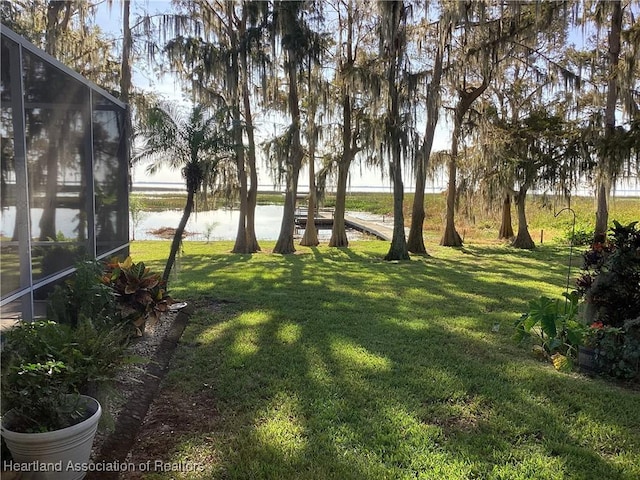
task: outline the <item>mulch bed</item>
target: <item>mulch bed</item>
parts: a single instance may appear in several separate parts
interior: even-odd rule
[[[191,311],[189,306],[179,311],[175,316],[170,327],[158,345],[145,369],[140,371],[135,380],[135,385],[129,393],[127,401],[120,409],[116,419],[114,431],[94,444],[94,463],[103,466],[107,464],[125,464],[130,451],[135,442],[136,437],[150,406],[158,394],[161,381],[168,370],[170,361],[185,328]],[[120,478],[132,478],[132,471],[120,471],[106,472],[90,471],[85,478],[89,480],[116,480]]]

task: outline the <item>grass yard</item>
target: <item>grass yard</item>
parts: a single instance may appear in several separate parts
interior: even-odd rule
[[[543,294],[560,296],[566,281],[568,248],[546,245],[533,251],[522,251],[499,245],[473,245],[457,250],[427,244],[431,257],[414,256],[410,262],[390,263],[380,260],[388,250],[387,242],[367,241],[342,249],[296,247],[298,254],[286,256],[268,254],[231,255],[232,242],[185,243],[177,277],[172,280],[171,292],[176,299],[189,301],[197,308],[182,338],[162,390],[142,429],[131,460],[136,463],[151,459],[179,462],[202,471],[143,474],[139,478],[156,479],[456,479],[640,479],[640,392],[581,375],[556,372],[551,365],[534,359],[529,348],[514,344],[512,323],[526,310],[528,300]],[[132,257],[161,270],[170,242],[133,242]],[[261,242],[267,252],[274,243]]]

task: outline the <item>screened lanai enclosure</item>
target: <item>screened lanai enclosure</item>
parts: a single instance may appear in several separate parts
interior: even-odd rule
[[[0,274],[2,320],[17,319],[31,320],[44,314],[45,301],[54,284],[72,273],[77,261],[85,258],[98,259],[127,253],[129,236],[128,207],[128,166],[125,125],[126,105],[3,26],[1,30],[1,78],[0,97],[1,173]]]

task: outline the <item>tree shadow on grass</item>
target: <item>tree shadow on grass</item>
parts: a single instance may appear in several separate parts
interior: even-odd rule
[[[638,453],[640,413],[632,411],[609,415],[605,406],[631,394],[600,390],[600,383],[558,373],[525,357],[514,357],[507,333],[491,334],[480,319],[472,329],[461,320],[468,317],[476,319],[487,305],[512,311],[521,301],[489,298],[508,286],[478,277],[476,270],[463,264],[441,259],[394,264],[371,262],[371,256],[347,249],[330,255],[332,262],[319,262],[313,257],[319,254],[254,259],[250,267],[228,255],[188,259],[193,273],[186,274],[187,262],[184,258],[180,290],[196,291],[203,282],[213,288],[199,299],[232,300],[217,319],[201,307],[187,331],[168,379],[167,387],[184,391],[186,401],[190,394],[206,397],[220,414],[207,441],[186,434],[175,448],[177,459],[196,444],[217,450],[215,468],[226,478],[416,478],[460,478],[519,475],[523,478],[577,477],[582,478],[632,478],[611,459],[621,452]],[[607,441],[587,438],[593,426],[606,425],[614,433],[609,452]],[[509,295],[515,299],[532,295],[531,289],[510,284]]]

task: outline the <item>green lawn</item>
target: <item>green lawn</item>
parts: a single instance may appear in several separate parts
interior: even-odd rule
[[[427,245],[431,256],[400,263],[382,262],[389,243],[369,240],[344,249],[298,247],[298,255],[233,255],[231,242],[207,243],[185,242],[177,276],[170,283],[174,298],[189,301],[197,307],[183,336],[163,386],[163,398],[172,398],[174,409],[199,420],[165,443],[164,461],[190,461],[206,466],[202,473],[147,475],[151,478],[295,479],[589,479],[640,479],[640,392],[600,380],[556,372],[549,364],[535,360],[529,348],[514,344],[512,323],[526,309],[527,301],[542,294],[560,296],[566,282],[568,249],[551,245],[525,252],[498,245],[472,245],[460,250]],[[133,242],[132,256],[160,269],[170,242]],[[267,252],[274,243],[261,242]]]

